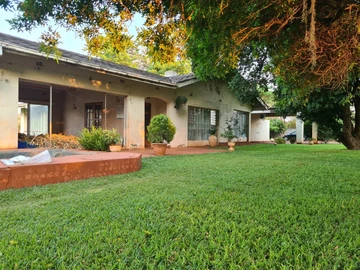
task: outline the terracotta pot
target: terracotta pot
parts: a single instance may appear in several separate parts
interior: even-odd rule
[[[228,142],[229,149],[227,150],[232,151],[236,150],[235,149],[234,150],[235,142]]]
[[[210,135],[208,139],[209,141],[209,145],[210,147],[214,147],[217,146],[217,137],[214,135]]]
[[[167,144],[165,143],[152,143],[152,147],[154,151],[155,156],[164,156],[167,148]]]
[[[109,148],[110,152],[120,152],[122,148],[122,146],[120,145],[110,145]]]

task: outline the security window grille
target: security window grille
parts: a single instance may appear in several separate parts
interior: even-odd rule
[[[235,125],[234,126],[234,132],[237,137],[244,141],[247,141],[248,139],[248,135],[249,117],[249,113],[235,110],[233,114],[233,117],[237,120]]]
[[[192,107],[188,106],[188,140],[207,140],[209,136],[208,130],[217,126],[217,119],[218,114],[216,110],[207,109],[205,108]]]
[[[101,127],[102,113],[102,103],[88,103],[86,104],[85,105],[85,127],[89,129],[93,126],[96,127]]]

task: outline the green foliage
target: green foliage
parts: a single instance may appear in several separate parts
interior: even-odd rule
[[[289,121],[288,120],[285,124],[286,126],[286,129],[295,129],[296,127],[296,119],[294,118],[293,120]]]
[[[319,126],[318,128],[319,132],[324,131],[324,141],[333,138],[340,141],[344,140],[343,133],[343,129],[342,125],[343,121],[344,100],[347,98],[347,94],[342,91],[329,91],[325,89],[321,89],[313,92],[307,97],[295,96],[291,87],[283,84],[280,84],[278,89],[274,92],[276,96],[276,110],[279,115],[293,115],[297,113],[300,113],[299,117],[305,122],[305,136],[311,138],[312,122],[317,122]]]
[[[230,142],[235,138],[237,138],[236,134],[235,136],[234,128],[237,124],[237,119],[233,117],[230,118],[225,121],[226,125],[226,128],[224,128],[224,132],[220,134],[221,137],[226,138],[228,142]]]
[[[261,92],[260,93],[260,98],[271,108],[273,108],[275,103],[273,91],[266,91],[268,92],[263,91]]]
[[[164,75],[166,71],[174,71],[180,74],[187,74],[191,72],[191,63],[189,59],[181,59],[171,60],[160,62],[154,62],[153,57],[145,52],[140,51],[140,46],[137,41],[133,42],[130,38],[124,46],[120,52],[109,43],[107,41],[110,37],[102,36],[98,37],[99,41],[96,43],[98,47],[93,53],[95,55],[105,60],[135,68],[136,68],[160,75]]]
[[[218,128],[214,127],[208,130],[209,135],[216,135],[217,129]]]
[[[175,106],[174,106],[178,111],[181,107],[182,106],[186,104],[188,100],[186,96],[177,96],[176,100],[175,101]]]
[[[105,130],[100,127],[96,128],[97,127],[92,126],[90,130],[86,128],[85,128],[80,132],[79,141],[79,142],[83,148],[87,150],[102,151],[107,151],[109,150],[109,146],[121,142],[121,137],[117,132],[115,129],[109,130]]]
[[[53,185],[0,191],[0,269],[233,269],[359,269],[359,259],[360,228],[359,223],[360,190],[359,173],[360,152],[345,151],[342,145],[319,145],[312,147],[305,145],[253,145],[242,147],[240,151],[202,155],[170,156],[158,158],[143,158],[141,170],[132,174],[101,177]]]
[[[147,128],[148,131],[147,138],[151,143],[162,143],[165,141],[169,144],[173,139],[176,132],[176,128],[175,127],[171,121],[167,116],[163,114],[159,114],[151,118],[150,124]]]
[[[257,84],[256,83],[252,83],[244,78],[242,75],[238,74],[237,73],[229,83],[229,86],[230,90],[241,103],[245,104],[249,103],[250,104],[254,103],[256,100],[256,98],[260,96],[260,93],[257,88]]]
[[[274,139],[277,144],[285,144],[286,142],[286,140],[285,139],[281,137],[278,137]]]
[[[320,1],[296,1],[278,0],[273,2],[266,0],[252,1],[212,1],[204,0],[174,1],[170,0],[158,1],[118,1],[107,0],[100,1],[62,1],[22,0],[16,4],[18,14],[16,18],[10,21],[13,28],[20,30],[30,30],[39,25],[43,25],[54,19],[57,24],[79,31],[90,43],[89,51],[94,54],[104,43],[101,36],[105,34],[105,42],[120,52],[127,46],[129,38],[126,34],[126,23],[130,21],[135,13],[140,13],[145,17],[146,21],[139,34],[140,43],[145,46],[154,63],[170,63],[187,57],[191,59],[194,73],[201,79],[228,79],[235,76],[231,89],[242,103],[251,103],[261,89],[265,90],[276,80],[279,87],[283,88],[285,83],[287,90],[277,104],[285,109],[287,102],[290,108],[302,108],[308,104],[308,100],[315,91],[322,101],[312,101],[312,106],[322,112],[322,107],[333,115],[326,125],[336,133],[341,129],[335,126],[342,126],[342,133],[336,135],[350,149],[360,149],[360,99],[359,86],[360,70],[359,66],[360,58],[359,34],[360,22],[360,1]],[[16,6],[9,1],[1,1],[0,7],[8,9]],[[328,98],[336,99],[343,94],[338,103],[331,102],[328,106],[323,101]],[[306,109],[296,110],[306,117]],[[351,108],[355,108],[355,117],[352,116]],[[342,110],[342,116],[338,116],[338,110]],[[334,111],[328,110],[334,105]],[[331,93],[329,98],[326,92]]]
[[[326,143],[330,140],[336,140],[337,137],[336,134],[339,134],[339,131],[334,132],[332,128],[329,126],[322,124],[318,124],[318,140]],[[304,134],[306,138],[311,138],[312,136],[312,121],[307,120],[307,121],[304,122]]]
[[[122,51],[129,39],[126,24],[134,18],[134,13],[139,13],[145,17],[145,24],[141,27],[139,35],[140,44],[146,48],[154,63],[167,63],[184,58],[187,52],[193,64],[194,72],[202,79],[225,78],[239,68],[239,63],[244,62],[244,56],[254,60],[258,63],[247,70],[251,77],[254,70],[267,72],[280,76],[288,81],[297,80],[308,89],[313,83],[317,86],[326,86],[330,82],[341,83],[347,80],[348,73],[356,70],[359,61],[358,34],[359,1],[317,1],[312,11],[307,1],[292,1],[278,0],[270,4],[268,0],[262,0],[252,3],[243,0],[227,1],[190,0],[185,2],[168,0],[160,1],[118,1],[107,0],[101,1],[60,1],[23,0],[16,2],[18,16],[11,21],[12,28],[23,30],[30,30],[39,25],[44,25],[53,19],[56,23],[79,32],[90,42],[89,50],[93,52],[100,48],[103,43],[101,36],[107,36],[105,41],[118,51]],[[10,1],[1,1],[0,7],[7,9],[16,6]],[[335,40],[332,44],[326,40]],[[317,42],[314,44],[315,32]],[[314,69],[316,62],[318,66]]]
[[[44,33],[41,35],[41,39],[39,51],[44,52],[47,56],[52,55],[53,55],[58,63],[58,59],[62,56],[62,52],[58,49],[60,35],[50,27],[49,27],[48,31]]]
[[[107,44],[103,46],[101,50],[93,54],[103,59],[104,60],[131,67],[136,68],[144,69],[146,65],[146,62],[144,58],[140,53],[138,49],[134,44],[129,42],[128,47],[123,50],[122,52],[118,52]]]
[[[278,135],[284,132],[286,129],[285,123],[281,120],[277,118],[274,118],[270,120],[270,132],[272,135],[273,138],[276,134]]]
[[[158,62],[151,62],[146,68],[147,72],[155,73],[160,75],[164,75],[166,71],[174,71],[178,74],[187,74],[191,73],[191,63],[189,59],[181,59],[183,60],[178,60],[171,62],[162,63]],[[151,58],[148,60],[151,61]]]

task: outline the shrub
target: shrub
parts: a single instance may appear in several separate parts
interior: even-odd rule
[[[168,143],[172,141],[176,132],[176,128],[175,127],[171,121],[167,116],[163,114],[160,114],[155,116],[151,119],[150,123],[147,128],[148,131],[147,138],[151,143],[162,143],[165,141]]]
[[[208,131],[208,133],[211,137],[211,135],[215,136],[217,131],[217,128],[215,127],[210,128]]]
[[[277,118],[275,118],[270,120],[270,129],[271,137],[275,137],[275,136],[280,134],[284,132],[286,129],[285,123],[281,120]]]
[[[228,119],[225,121],[226,125],[226,128],[224,128],[224,132],[220,134],[221,137],[226,138],[228,142],[230,142],[237,137],[234,130],[234,126],[236,126],[238,122],[238,120],[234,117],[230,117],[230,119]]]
[[[90,130],[86,128],[83,129],[80,133],[79,142],[83,148],[87,150],[102,151],[107,151],[109,150],[109,146],[117,143],[121,141],[121,137],[117,132],[115,129],[109,130],[103,130],[101,127],[97,128],[93,126]]]
[[[295,138],[291,138],[290,141],[291,144],[293,144],[297,141],[296,140]]]
[[[284,138],[278,137],[276,139],[275,137],[275,142],[278,144],[285,144],[285,142],[286,142]]]

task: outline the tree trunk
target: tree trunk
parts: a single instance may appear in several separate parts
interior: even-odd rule
[[[353,124],[352,117],[352,113],[349,105],[345,105],[343,112],[343,139],[342,141],[346,148],[350,150],[360,150],[360,97],[355,97],[354,100],[355,117],[355,121]]]

